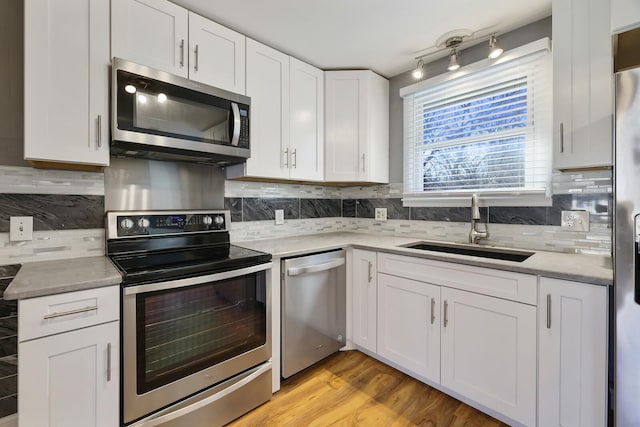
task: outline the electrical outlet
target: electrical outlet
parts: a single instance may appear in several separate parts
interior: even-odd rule
[[[275,224],[278,225],[283,225],[285,221],[284,220],[284,210],[280,209],[278,209],[274,211],[275,213]]]
[[[375,208],[375,220],[378,221],[387,221],[387,208]]]
[[[9,241],[29,241],[33,239],[33,216],[15,216],[10,218],[10,232]]]
[[[563,230],[574,231],[589,231],[589,211],[561,211],[561,227]]]

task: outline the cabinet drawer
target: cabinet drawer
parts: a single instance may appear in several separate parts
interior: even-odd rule
[[[20,342],[112,321],[119,319],[119,292],[120,286],[105,287],[22,300],[19,301],[19,319],[18,336]]]
[[[537,306],[537,276],[500,270],[432,260],[421,258],[382,253],[378,253],[378,272],[394,275],[432,284],[465,290],[482,294],[525,303]]]

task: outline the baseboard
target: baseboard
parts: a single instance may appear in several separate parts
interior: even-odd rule
[[[13,414],[11,415],[0,419],[0,427],[18,427],[18,416],[17,414]]]

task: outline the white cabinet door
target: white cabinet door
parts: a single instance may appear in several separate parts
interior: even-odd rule
[[[24,9],[25,34],[24,47],[25,63],[24,80],[24,132],[25,160],[70,163],[105,166],[109,164],[109,116],[108,112],[109,64],[109,0],[34,0],[25,2]]]
[[[348,182],[353,181],[388,183],[388,139],[389,105],[387,80],[370,71],[363,71],[329,71],[325,73],[325,124],[326,134],[325,177],[326,181]]]
[[[100,325],[20,343],[18,351],[20,356],[19,372],[18,376],[20,395],[18,413],[20,426],[57,427],[111,427],[119,425],[119,322],[112,322]]]
[[[442,315],[441,384],[446,387],[518,422],[531,426],[536,425],[536,307],[477,294],[443,287],[441,291]]]
[[[297,180],[316,180],[320,181],[324,179],[324,71],[291,57],[290,62],[290,123],[291,127],[290,138],[291,161],[290,178]]]
[[[539,425],[544,427],[567,426],[595,427],[607,425],[607,287],[541,277],[540,281],[539,330]]]
[[[376,252],[354,249],[352,259],[352,268],[353,274],[352,278],[353,300],[353,340],[355,344],[376,354],[377,348],[377,283]]]
[[[613,75],[612,68],[612,53],[609,20],[609,2],[600,0],[553,0],[553,22],[554,102],[554,169],[565,169],[604,166],[610,166],[612,162]]]
[[[610,12],[611,14],[611,29],[612,33],[619,33],[640,26],[640,3],[636,0],[610,0],[611,6]]]
[[[251,146],[251,156],[246,163],[246,174],[251,176],[271,178],[288,178],[291,155],[289,144],[289,56],[253,40],[247,38],[247,77],[246,82],[247,96],[251,97],[251,119],[250,124]]]
[[[189,78],[196,81],[240,94],[245,94],[245,36],[189,11]]]
[[[112,56],[135,62],[150,67],[184,77],[188,77],[188,40],[189,32],[188,11],[166,0],[111,0]]]
[[[378,277],[378,354],[383,357],[413,372],[422,377],[435,382],[440,382],[440,316],[438,312],[440,299],[440,287],[416,281],[380,273]]]

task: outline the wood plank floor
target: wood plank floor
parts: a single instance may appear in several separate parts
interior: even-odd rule
[[[228,425],[234,427],[257,426],[283,427],[288,426],[312,426],[316,427],[337,426],[418,426],[441,427],[474,427],[478,426],[501,427],[506,425],[416,380],[357,351],[338,352],[324,361],[284,381],[281,390],[274,395],[271,401]]]

